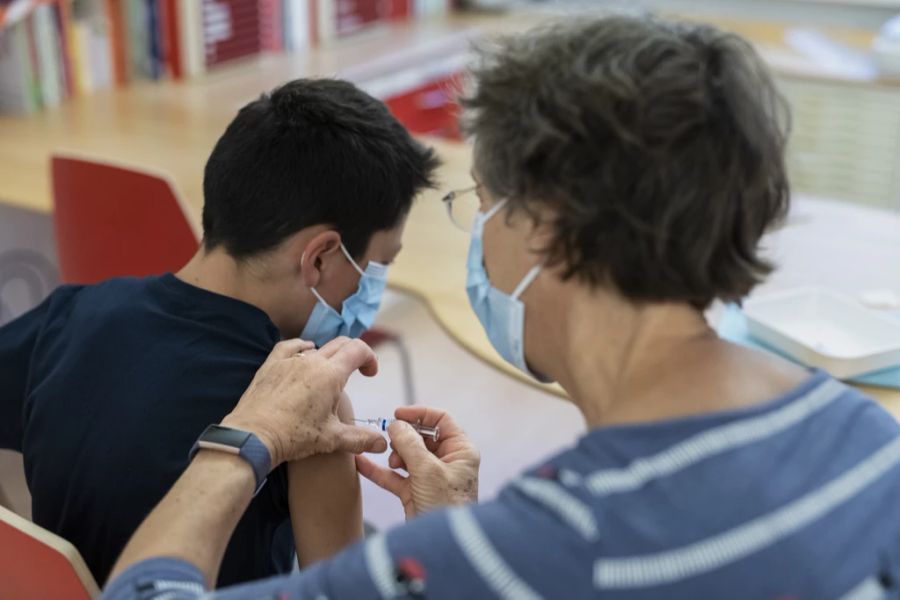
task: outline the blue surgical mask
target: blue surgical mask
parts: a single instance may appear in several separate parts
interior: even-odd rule
[[[530,370],[526,362],[524,352],[524,326],[525,306],[519,297],[541,271],[541,265],[537,265],[530,270],[511,294],[506,294],[491,285],[484,267],[483,252],[483,229],[485,223],[502,209],[506,203],[504,199],[486,212],[479,212],[473,225],[467,265],[467,291],[471,305],[485,331],[492,345],[505,360],[537,380],[547,382],[546,378]]]
[[[299,338],[313,342],[319,347],[339,336],[358,337],[373,325],[387,281],[387,266],[370,260],[364,271],[353,259],[342,243],[341,251],[360,275],[358,287],[355,293],[344,300],[340,313],[327,304],[315,288],[310,288],[317,301]]]

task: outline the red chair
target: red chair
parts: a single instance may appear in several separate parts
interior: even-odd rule
[[[71,543],[0,506],[0,595],[4,598],[14,598],[18,600],[34,600],[52,598],[63,598],[77,600],[88,600],[99,595],[99,589],[82,557]]]
[[[92,283],[112,277],[126,275],[141,276],[177,270],[189,261],[199,246],[199,233],[187,215],[184,205],[168,178],[140,170],[77,157],[56,154],[52,157],[51,166],[54,207],[54,222],[61,280],[67,283]]]

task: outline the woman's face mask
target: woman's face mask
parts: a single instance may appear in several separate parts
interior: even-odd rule
[[[310,289],[318,300],[300,336],[301,339],[312,341],[319,347],[339,336],[358,337],[373,325],[386,285],[388,269],[386,265],[370,260],[364,270],[355,262],[343,244],[340,245],[342,252],[360,275],[357,291],[343,301],[340,313],[329,305],[314,287]]]
[[[531,268],[511,294],[506,294],[491,285],[484,266],[483,243],[483,231],[485,223],[499,212],[508,201],[504,200],[497,203],[486,212],[478,212],[472,230],[467,266],[467,280],[466,285],[470,303],[480,322],[485,330],[492,345],[505,360],[539,381],[548,382],[545,377],[530,370],[525,360],[524,337],[524,326],[525,306],[519,297],[537,276],[541,270],[541,264]]]

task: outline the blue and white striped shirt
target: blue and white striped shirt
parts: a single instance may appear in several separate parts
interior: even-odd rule
[[[900,571],[900,425],[871,399],[818,371],[797,389],[768,403],[742,410],[707,414],[654,423],[600,428],[587,433],[576,445],[511,483],[495,501],[428,514],[370,539],[300,573],[218,591],[215,599],[271,597],[325,599],[364,598],[692,598],[878,598],[896,595]],[[187,562],[158,557],[133,566],[109,586],[103,598],[193,598],[204,593],[200,572]]]

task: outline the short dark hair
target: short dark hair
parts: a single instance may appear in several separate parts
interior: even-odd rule
[[[380,102],[348,82],[330,79],[300,79],[291,81],[243,107],[216,144],[205,167],[203,222],[205,248],[221,247],[238,260],[270,250],[301,229],[318,223],[335,226],[349,252],[356,257],[362,256],[374,232],[392,228],[407,214],[414,198],[422,189],[433,186],[432,175],[438,163],[433,151],[417,142]]]
[[[593,285],[610,284],[631,301],[677,301],[704,308],[714,299],[739,300],[773,268],[757,254],[762,233],[785,216],[790,199],[783,155],[790,121],[787,106],[753,48],[741,38],[706,25],[670,22],[655,17],[614,16],[556,24],[480,46],[469,93],[463,95],[464,130],[475,138],[475,166],[488,190],[535,217],[538,207],[550,207],[556,215],[551,242],[545,250],[548,263],[565,265],[564,277],[579,277]]]

